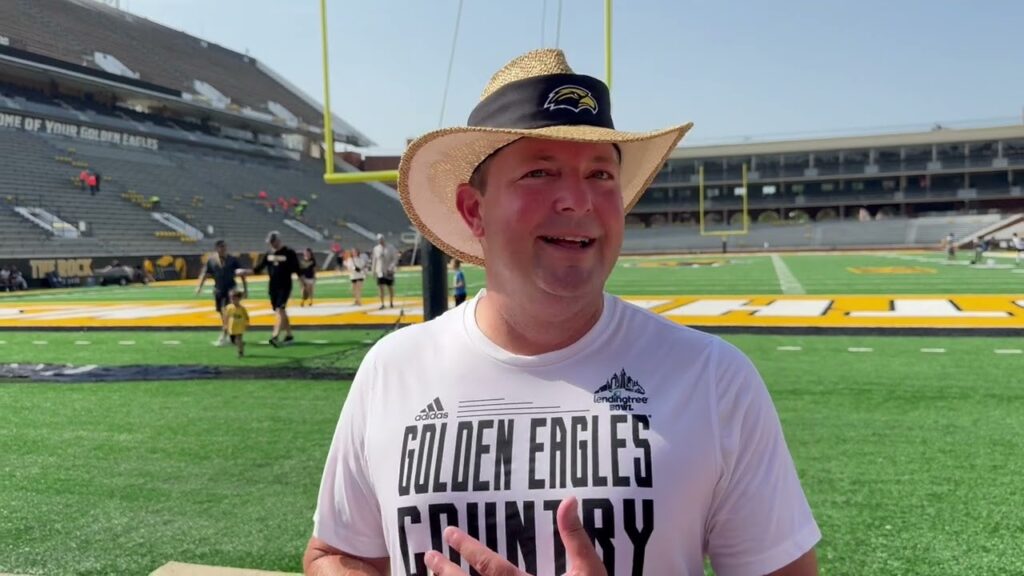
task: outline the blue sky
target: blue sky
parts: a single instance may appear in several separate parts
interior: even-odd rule
[[[1020,123],[1024,109],[1024,53],[1020,43],[1024,2],[1013,0],[968,1],[868,0],[615,0],[613,102],[617,127],[641,131],[691,120],[696,125],[684,144],[856,132],[996,119]],[[381,153],[399,153],[407,138],[437,128],[458,0],[330,0],[332,103],[337,113],[377,142]],[[259,58],[318,99],[322,99],[319,33],[319,1],[309,0],[121,0],[123,9]],[[509,59],[527,50],[555,43],[558,0],[465,0],[444,125],[463,124],[489,77]],[[563,0],[559,43],[577,72],[603,77],[603,0]]]

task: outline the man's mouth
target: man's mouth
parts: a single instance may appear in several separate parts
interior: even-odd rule
[[[583,236],[540,236],[541,240],[548,244],[554,245],[566,248],[575,248],[584,249],[590,246],[594,243],[594,238]]]

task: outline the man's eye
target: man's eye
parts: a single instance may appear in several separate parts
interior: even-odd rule
[[[550,175],[546,169],[535,169],[537,170],[532,170],[528,172],[524,175],[524,178],[540,178]]]
[[[592,173],[591,177],[602,180],[610,180],[614,179],[614,175],[608,171],[604,170],[598,170]]]

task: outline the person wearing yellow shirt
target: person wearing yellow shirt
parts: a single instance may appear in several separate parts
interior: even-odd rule
[[[242,292],[236,288],[230,291],[230,304],[226,307],[225,315],[227,319],[230,341],[237,346],[239,358],[244,357],[244,334],[249,325],[249,316],[247,310],[241,303],[242,297]]]

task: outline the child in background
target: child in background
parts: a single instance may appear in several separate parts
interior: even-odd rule
[[[241,290],[236,288],[231,290],[230,295],[230,303],[227,307],[225,313],[228,319],[228,332],[230,337],[230,341],[237,346],[239,359],[244,356],[244,343],[243,336],[249,325],[249,316],[245,307],[241,304],[242,294]]]
[[[457,258],[451,263],[454,270],[454,287],[453,285],[455,305],[458,306],[462,304],[467,298],[467,290],[465,278],[463,271],[461,269],[461,263]]]

